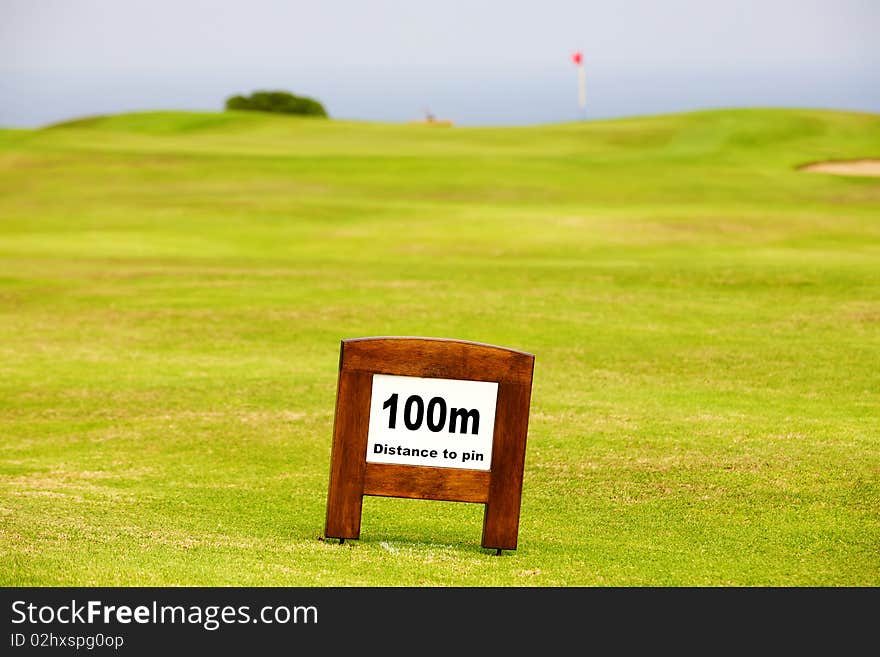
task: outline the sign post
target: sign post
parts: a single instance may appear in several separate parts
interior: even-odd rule
[[[534,359],[532,354],[485,344],[436,338],[378,337],[342,340],[341,347],[325,531],[326,538],[359,539],[363,496],[369,495],[481,503],[485,505],[482,548],[516,550]]]

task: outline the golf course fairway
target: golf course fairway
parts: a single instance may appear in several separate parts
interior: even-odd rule
[[[39,129],[0,129],[0,581],[2,585],[528,586],[880,586],[880,178],[801,172],[811,162],[880,158],[880,115],[811,110],[743,109],[525,127],[476,128],[303,119],[249,112],[152,112],[89,118]],[[499,556],[480,548],[482,505],[366,497],[360,541],[323,540],[340,339],[378,335],[443,337],[490,343],[535,354],[518,549]]]

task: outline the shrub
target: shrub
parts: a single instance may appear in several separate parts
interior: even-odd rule
[[[248,96],[236,95],[227,99],[225,106],[227,110],[248,110],[321,117],[329,116],[322,104],[318,101],[309,97],[299,96],[283,91],[257,91]]]

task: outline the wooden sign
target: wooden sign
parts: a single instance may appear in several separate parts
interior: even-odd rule
[[[342,540],[359,538],[363,495],[369,495],[481,503],[485,505],[482,544],[484,548],[516,550],[534,359],[532,354],[480,343],[432,338],[381,337],[343,340],[341,346],[325,536]]]

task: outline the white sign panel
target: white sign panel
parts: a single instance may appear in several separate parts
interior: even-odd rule
[[[490,470],[498,385],[494,382],[440,379],[375,374],[373,377],[366,462],[484,470]]]

